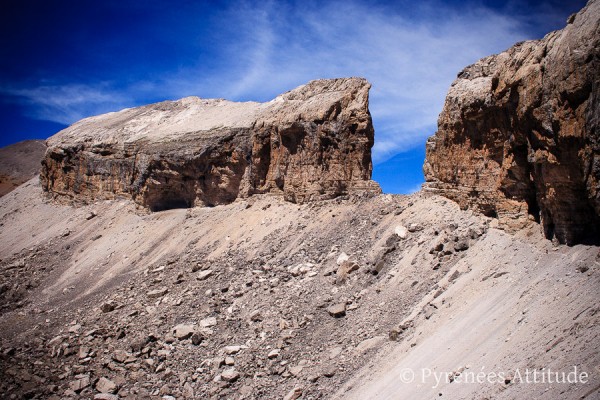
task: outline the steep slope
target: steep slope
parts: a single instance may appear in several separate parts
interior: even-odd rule
[[[361,77],[313,81],[282,95],[267,103],[241,103],[192,97],[129,109],[85,119],[51,137],[48,141],[49,149],[44,159],[41,177],[44,189],[57,199],[66,198],[81,202],[120,197],[131,198],[137,203],[154,211],[203,205],[228,204],[237,198],[263,193],[277,193],[294,202],[331,198],[355,191],[381,192],[378,185],[371,180],[371,151],[374,135],[368,104],[369,83]]]
[[[101,392],[116,393],[122,399],[175,397],[273,399],[301,393],[304,398],[428,398],[439,393],[456,398],[473,398],[474,394],[505,398],[535,397],[572,399],[598,387],[600,357],[594,346],[600,334],[598,294],[599,251],[593,246],[555,247],[532,226],[515,237],[488,226],[494,220],[461,209],[454,203],[438,196],[353,196],[295,206],[277,196],[260,195],[211,208],[177,209],[154,213],[137,213],[130,200],[111,200],[76,208],[44,201],[39,183],[34,179],[0,200],[0,308],[1,339],[0,390],[4,393],[46,398],[89,398]],[[439,373],[482,370],[501,372],[528,367],[566,370],[571,364],[590,374],[587,383],[578,385],[524,384],[463,385],[430,381],[401,384],[400,367],[428,368]]]
[[[449,91],[444,108],[438,120],[438,132],[428,140],[425,166],[426,190],[452,198],[463,207],[472,207],[490,216],[498,216],[502,227],[513,231],[525,226],[529,218],[541,221],[546,237],[555,238],[561,243],[573,244],[588,240],[598,241],[600,219],[600,1],[591,0],[583,10],[571,17],[563,30],[550,33],[543,40],[523,42],[500,54],[484,58],[461,72]]]
[[[462,212],[447,199],[398,196],[354,197],[297,205],[264,194],[213,208],[178,209],[138,215],[132,202],[112,200],[78,208],[44,201],[39,183],[32,181],[2,199],[0,221],[2,339],[3,353],[0,384],[3,392],[66,398],[93,396],[97,379],[110,378],[121,398],[157,398],[165,394],[181,396],[192,391],[197,398],[216,397],[280,398],[300,384],[307,399],[326,393],[345,380],[386,339],[390,330],[429,292],[487,231],[487,222],[469,212]],[[173,329],[182,323],[192,330],[179,340]],[[227,374],[232,367],[240,375],[231,382]],[[80,380],[89,378],[89,384],[79,388]]]
[[[600,305],[598,301],[600,254],[596,246],[554,247],[542,238],[537,230],[527,232],[527,236],[514,237],[493,229],[455,265],[457,280],[444,280],[439,286],[448,289],[427,295],[420,304],[430,313],[417,314],[419,307],[398,326],[407,327],[397,342],[387,342],[378,354],[332,397],[345,400],[372,399],[431,399],[435,398],[468,399],[597,399],[600,392],[600,357],[596,345],[600,336]]]
[[[0,148],[0,197],[27,181],[38,174],[41,168],[41,164],[46,148],[43,140],[27,140]]]

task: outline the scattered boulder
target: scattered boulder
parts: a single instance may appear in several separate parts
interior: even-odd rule
[[[290,390],[283,399],[284,400],[295,400],[301,397],[303,392],[303,388],[299,386],[297,386]]]
[[[274,349],[270,351],[267,356],[270,359],[274,359],[280,356],[280,350],[278,349]]]
[[[93,400],[119,400],[119,396],[114,394],[104,393],[100,393],[95,395],[94,396]]]
[[[238,372],[233,368],[232,368],[224,370],[221,374],[221,378],[225,381],[229,382],[233,382],[237,380],[240,376],[239,372]]]
[[[329,366],[323,369],[323,376],[330,378],[336,375],[337,369],[335,366]]]
[[[200,333],[198,332],[194,332],[191,337],[192,344],[198,346],[196,345],[200,345],[203,342],[204,338],[204,336]]]
[[[360,267],[358,263],[354,261],[350,260],[344,260],[338,267],[336,274],[336,283],[340,284],[346,280],[349,274],[359,269]]]
[[[206,318],[201,320],[200,322],[200,326],[204,328],[209,328],[217,325],[217,321],[216,317],[208,317]]]
[[[241,346],[237,345],[229,345],[231,346],[227,346],[223,349],[225,353],[226,354],[230,355],[238,353],[242,348]]]
[[[77,393],[86,388],[90,386],[90,376],[87,374],[79,374],[74,377],[76,379],[72,381],[69,384],[70,389]]]
[[[201,281],[205,280],[211,276],[213,275],[213,270],[205,270],[200,272],[199,272],[196,278],[197,280]]]
[[[99,392],[104,393],[115,393],[117,390],[117,385],[112,381],[104,377],[101,377],[97,382],[95,386],[95,387]]]
[[[147,291],[147,296],[150,298],[158,298],[162,297],[168,293],[168,289],[166,287],[162,287],[162,288],[155,289],[148,292]]]
[[[423,226],[417,223],[410,223],[408,227],[408,231],[412,233],[417,232],[423,230]]]
[[[302,263],[295,266],[287,268],[293,276],[295,277],[299,276],[304,275],[310,272],[314,266],[314,264],[308,263]]]
[[[345,316],[346,314],[346,303],[337,303],[327,308],[328,313],[333,317],[336,318],[340,318]]]
[[[262,315],[260,310],[256,310],[252,312],[249,317],[250,321],[257,322],[262,320]]]
[[[459,239],[454,244],[454,250],[457,251],[464,251],[468,249],[469,247],[469,242],[468,238],[461,238]]]
[[[337,264],[340,265],[344,262],[348,260],[349,260],[349,256],[344,252],[341,252],[336,261]]]
[[[400,239],[404,239],[406,238],[408,233],[408,229],[405,227],[401,225],[397,225],[399,226],[396,226],[394,232]]]
[[[123,350],[117,350],[113,353],[112,358],[113,360],[118,362],[120,363],[124,363],[129,359],[130,355],[130,354]]]
[[[108,302],[106,302],[101,305],[101,310],[103,313],[107,313],[112,311],[116,308],[116,304],[114,302],[110,301]]]
[[[584,273],[588,271],[589,270],[589,266],[584,264],[581,264],[576,267],[576,271],[581,272],[579,273]]]
[[[189,338],[194,334],[195,330],[194,326],[189,324],[179,324],[173,328],[173,333],[174,337],[180,340],[188,339]]]
[[[186,382],[183,387],[182,394],[184,398],[189,399],[193,399],[194,397],[194,392],[193,388],[189,382]]]

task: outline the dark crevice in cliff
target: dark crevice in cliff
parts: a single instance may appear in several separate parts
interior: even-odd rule
[[[168,193],[166,196],[156,199],[148,206],[151,212],[157,212],[166,210],[175,209],[190,208],[192,205],[186,200],[182,198],[178,198],[176,193]]]
[[[280,132],[282,146],[286,148],[290,155],[294,155],[298,152],[307,133],[304,127],[301,124],[295,123],[292,126],[286,129],[282,129]]]
[[[253,191],[260,194],[265,188],[270,165],[271,165],[271,151],[270,132],[268,131],[255,135],[253,140],[254,142],[253,150],[249,160],[249,164],[251,169],[250,176],[253,177]]]

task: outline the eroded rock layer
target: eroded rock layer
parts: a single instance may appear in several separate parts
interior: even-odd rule
[[[443,111],[438,119],[438,132],[428,140],[424,171],[426,179],[425,189],[453,199],[465,208],[472,207],[490,216],[497,216],[502,226],[509,230],[519,229],[531,218],[541,222],[546,236],[571,245],[586,240],[597,240],[600,224],[600,135],[598,126],[600,121],[600,1],[592,0],[582,11],[570,17],[565,29],[547,34],[542,40],[520,43],[500,54],[487,57],[464,69],[450,88]]]
[[[152,210],[230,203],[237,198],[259,193],[280,193],[288,200],[301,203],[313,199],[324,199],[359,191],[380,192],[379,186],[370,180],[372,167],[371,156],[374,134],[368,103],[369,82],[358,78],[313,81],[266,103],[237,103],[219,99],[203,99],[192,97],[135,108],[84,119],[50,138],[41,174],[43,189],[56,197],[85,202],[118,197],[130,197],[137,203]]]

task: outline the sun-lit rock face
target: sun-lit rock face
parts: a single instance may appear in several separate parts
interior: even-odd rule
[[[599,27],[600,1],[593,0],[579,13],[570,17],[565,29],[548,34],[543,40],[519,43],[503,53],[485,58],[463,70],[451,87],[438,122],[438,132],[428,140],[424,171],[426,179],[425,189],[451,198],[464,207],[472,207],[488,215],[498,217],[501,226],[509,230],[520,229],[530,217],[540,221],[547,237],[571,244],[598,237],[600,225],[600,35]]]
[[[130,197],[137,203],[152,210],[229,203],[237,198],[259,193],[277,193],[294,202],[324,199],[355,192],[380,192],[379,186],[370,180],[372,168],[371,155],[374,133],[368,106],[369,83],[361,77],[312,81],[265,103],[248,102],[239,103],[218,99],[185,98],[177,101],[168,101],[84,119],[48,139],[48,150],[43,161],[41,180],[44,190],[56,198],[87,202],[99,199]]]

